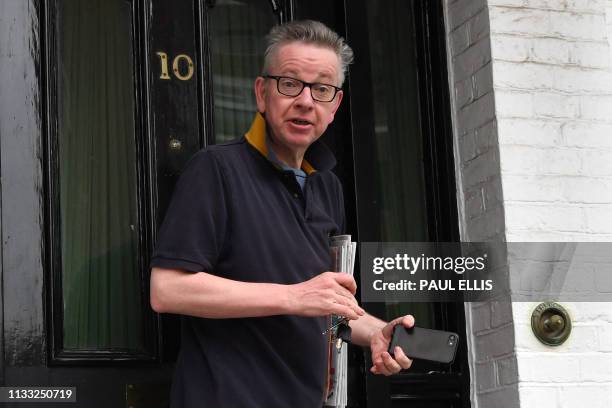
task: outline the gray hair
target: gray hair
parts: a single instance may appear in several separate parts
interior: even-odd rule
[[[310,20],[303,20],[299,21],[293,21],[273,27],[266,37],[267,43],[267,47],[264,56],[263,74],[268,74],[272,63],[272,58],[281,46],[294,42],[301,42],[318,46],[332,50],[338,56],[340,68],[339,78],[341,87],[342,86],[348,66],[353,62],[353,52],[344,39],[335,32],[321,22]]]

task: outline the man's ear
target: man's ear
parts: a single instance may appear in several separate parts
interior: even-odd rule
[[[254,88],[256,100],[257,108],[258,112],[263,113],[265,112],[265,97],[266,95],[265,78],[260,76],[255,79]]]

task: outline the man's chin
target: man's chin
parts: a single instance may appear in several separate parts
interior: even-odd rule
[[[317,138],[312,135],[311,133],[307,134],[295,133],[288,133],[285,139],[288,145],[296,149],[307,149]]]
[[[308,149],[308,148],[316,139],[312,138],[308,138],[308,139],[301,140],[291,143],[291,146],[294,150],[299,151],[304,151]]]

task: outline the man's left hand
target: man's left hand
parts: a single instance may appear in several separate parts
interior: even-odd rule
[[[393,330],[396,325],[401,324],[406,328],[410,328],[414,326],[414,316],[407,315],[393,320],[381,329],[376,331],[371,337],[370,344],[372,361],[373,365],[370,370],[374,374],[381,374],[387,376],[398,373],[402,369],[409,369],[413,361],[406,356],[399,346],[394,351],[394,357],[388,353],[388,348],[392,338]]]

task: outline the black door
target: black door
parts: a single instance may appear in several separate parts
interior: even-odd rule
[[[3,134],[2,177],[17,175],[19,183],[2,183],[3,331],[4,362],[0,374],[5,385],[76,386],[78,407],[167,407],[169,386],[178,344],[178,317],[154,315],[148,304],[148,260],[176,179],[188,158],[201,147],[239,137],[247,129],[255,110],[252,80],[260,73],[264,36],[274,23],[294,18],[317,18],[347,37],[357,56],[344,89],[347,95],[335,122],[324,137],[338,158],[337,172],[344,184],[350,233],[362,241],[457,240],[447,100],[441,5],[439,1],[207,0],[184,1],[146,0],[18,0],[2,3],[3,27],[14,34],[15,48],[9,54],[25,65],[10,65],[24,80],[17,82],[30,105],[17,113],[3,110],[2,121],[40,130],[23,136],[18,125]],[[387,379],[367,375],[368,353],[351,347],[349,400],[352,407],[409,406],[469,407],[465,345],[453,367],[417,366],[407,374]],[[365,309],[385,319],[409,311],[425,326],[463,331],[462,308],[452,305],[368,304]]]

